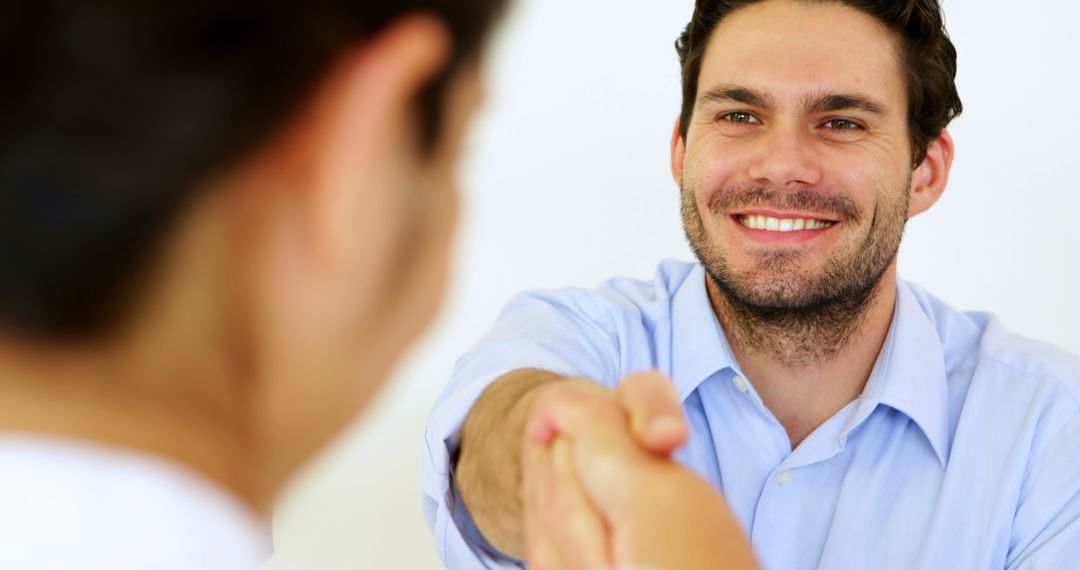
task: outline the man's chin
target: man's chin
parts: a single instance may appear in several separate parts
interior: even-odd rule
[[[760,275],[752,277],[741,277],[735,280],[721,279],[716,280],[721,292],[731,304],[758,313],[767,314],[790,313],[802,313],[814,310],[835,301],[827,292],[828,288],[816,283],[809,282],[805,279],[795,278],[789,273],[784,275]]]

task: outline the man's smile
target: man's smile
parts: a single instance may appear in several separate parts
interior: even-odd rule
[[[806,241],[819,236],[840,222],[835,219],[831,219],[818,215],[806,213],[785,213],[761,210],[740,212],[730,216],[743,233],[755,241],[769,243],[796,243]]]
[[[736,220],[747,228],[772,232],[786,232],[824,229],[831,226],[836,222],[811,218],[803,218],[775,217],[763,215],[736,215]]]

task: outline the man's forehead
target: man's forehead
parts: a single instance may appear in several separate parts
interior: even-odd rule
[[[723,86],[740,86],[785,102],[802,102],[822,94],[856,94],[878,101],[887,106],[899,105],[906,97],[897,39],[893,33],[870,15],[839,3],[806,3],[787,0],[772,0],[738,9],[723,20],[711,34],[702,62],[698,97]]]

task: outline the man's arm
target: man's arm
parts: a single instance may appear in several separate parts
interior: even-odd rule
[[[524,558],[523,508],[521,498],[521,454],[524,429],[530,417],[532,406],[541,388],[564,378],[542,370],[525,369],[511,372],[499,378],[486,389],[470,410],[463,425],[455,475],[457,490],[469,511],[477,528],[490,544],[504,554],[519,559]]]

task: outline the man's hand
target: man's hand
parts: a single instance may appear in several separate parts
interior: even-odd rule
[[[582,417],[595,419],[596,427],[619,428],[645,453],[666,457],[685,442],[689,432],[679,402],[669,379],[658,373],[643,373],[629,376],[615,389],[609,389],[592,380],[561,377],[539,370],[521,370],[503,376],[488,388],[473,407],[462,430],[461,453],[455,473],[456,485],[477,527],[492,546],[512,557],[523,558],[526,552],[524,490],[530,483],[528,470],[523,470],[525,462],[525,425],[534,426],[534,440],[549,445],[555,433],[550,423],[535,418],[555,418],[579,409]],[[587,429],[591,420],[586,419],[579,429]]]
[[[612,568],[613,559],[611,530],[606,521],[606,515],[597,508],[582,486],[574,463],[570,440],[556,437],[563,418],[574,418],[574,428],[593,432],[600,436],[582,440],[583,445],[595,448],[596,455],[609,454],[626,457],[636,454],[665,456],[685,441],[687,430],[676,395],[668,379],[656,373],[645,373],[627,377],[616,390],[609,390],[591,382],[583,383],[568,381],[550,385],[536,397],[523,450],[523,495],[526,541],[526,557],[533,570],[599,570]],[[617,431],[617,437],[599,435]],[[629,445],[633,450],[621,449]]]
[[[548,445],[527,443],[523,452],[525,529],[526,537],[526,556],[530,570],[605,570],[611,567],[611,558],[609,531],[602,515],[586,495],[577,478],[568,441],[560,439]]]
[[[530,440],[525,443],[528,456],[527,488],[547,491],[526,496],[527,534],[544,540],[530,540],[529,562],[541,569],[574,570],[639,567],[685,570],[757,567],[749,545],[719,494],[706,481],[660,454],[644,451],[642,441],[674,440],[670,433],[654,433],[655,424],[633,425],[633,417],[594,399],[558,399],[551,406],[540,400],[527,431]],[[630,394],[650,402],[663,401],[670,395],[670,383],[659,375],[641,375],[632,379]],[[653,413],[652,422],[664,415]]]
[[[612,391],[590,381],[571,381],[547,386],[535,401],[528,427],[530,440],[548,444],[557,434],[559,419],[573,416],[575,429],[582,431],[594,427],[603,431],[616,428],[627,433],[643,450],[661,457],[666,457],[685,442],[689,432],[678,397],[670,380],[658,372],[644,372],[628,376]]]

